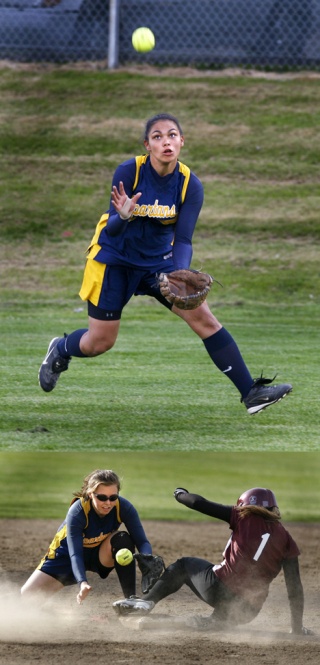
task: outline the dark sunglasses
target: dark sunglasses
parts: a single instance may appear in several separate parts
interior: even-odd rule
[[[109,496],[108,496],[104,494],[98,494],[94,493],[94,495],[99,501],[104,502],[108,501],[112,502],[116,501],[119,497],[119,495],[117,494],[113,494]]]

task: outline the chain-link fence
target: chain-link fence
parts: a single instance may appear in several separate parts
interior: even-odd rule
[[[0,0],[0,58],[22,61],[49,61],[60,62],[86,60],[105,60],[111,68],[132,63],[143,63],[161,66],[190,66],[202,68],[237,66],[272,68],[320,68],[320,0]],[[147,25],[155,33],[156,43],[155,49],[146,54],[139,54],[132,48],[131,37],[134,28]]]

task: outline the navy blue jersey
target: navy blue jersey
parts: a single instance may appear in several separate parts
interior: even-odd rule
[[[116,169],[112,183],[118,188],[121,180],[130,199],[137,191],[142,193],[129,220],[122,220],[111,203],[109,209],[100,219],[88,251],[88,257],[106,265],[119,265],[150,270],[165,270],[166,261],[172,257],[174,269],[189,267],[192,257],[192,238],[197,219],[203,203],[203,185],[185,164],[178,162],[173,172],[165,176],[160,176],[152,166],[148,154],[130,159]]]
[[[48,549],[47,553],[40,563],[37,569],[41,569],[44,562],[48,563],[57,559],[71,561],[72,571],[77,583],[86,580],[86,576],[83,552],[83,548],[89,548],[98,547],[109,534],[119,529],[120,525],[124,524],[138,551],[145,554],[152,553],[151,545],[147,539],[138,514],[134,506],[125,498],[120,496],[111,512],[101,518],[92,507],[91,500],[76,499],[69,509],[66,518],[60,526]]]

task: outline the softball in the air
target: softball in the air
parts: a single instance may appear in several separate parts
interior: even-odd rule
[[[153,33],[149,28],[145,27],[140,27],[133,32],[132,37],[132,43],[134,48],[137,52],[141,52],[143,53],[151,51],[155,46],[155,37]]]
[[[117,563],[123,566],[129,565],[132,561],[133,560],[133,556],[132,552],[128,549],[127,548],[123,548],[118,551],[115,556]]]

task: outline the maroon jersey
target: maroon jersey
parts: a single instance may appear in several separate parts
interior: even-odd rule
[[[213,568],[215,573],[228,588],[235,594],[242,597],[253,607],[260,610],[268,595],[269,585],[280,571],[283,560],[296,557],[300,554],[297,545],[291,536],[279,521],[268,520],[255,514],[248,515],[241,518],[238,510],[234,506],[231,512],[230,527],[233,533],[227,544],[223,554],[224,558],[223,562]]]

